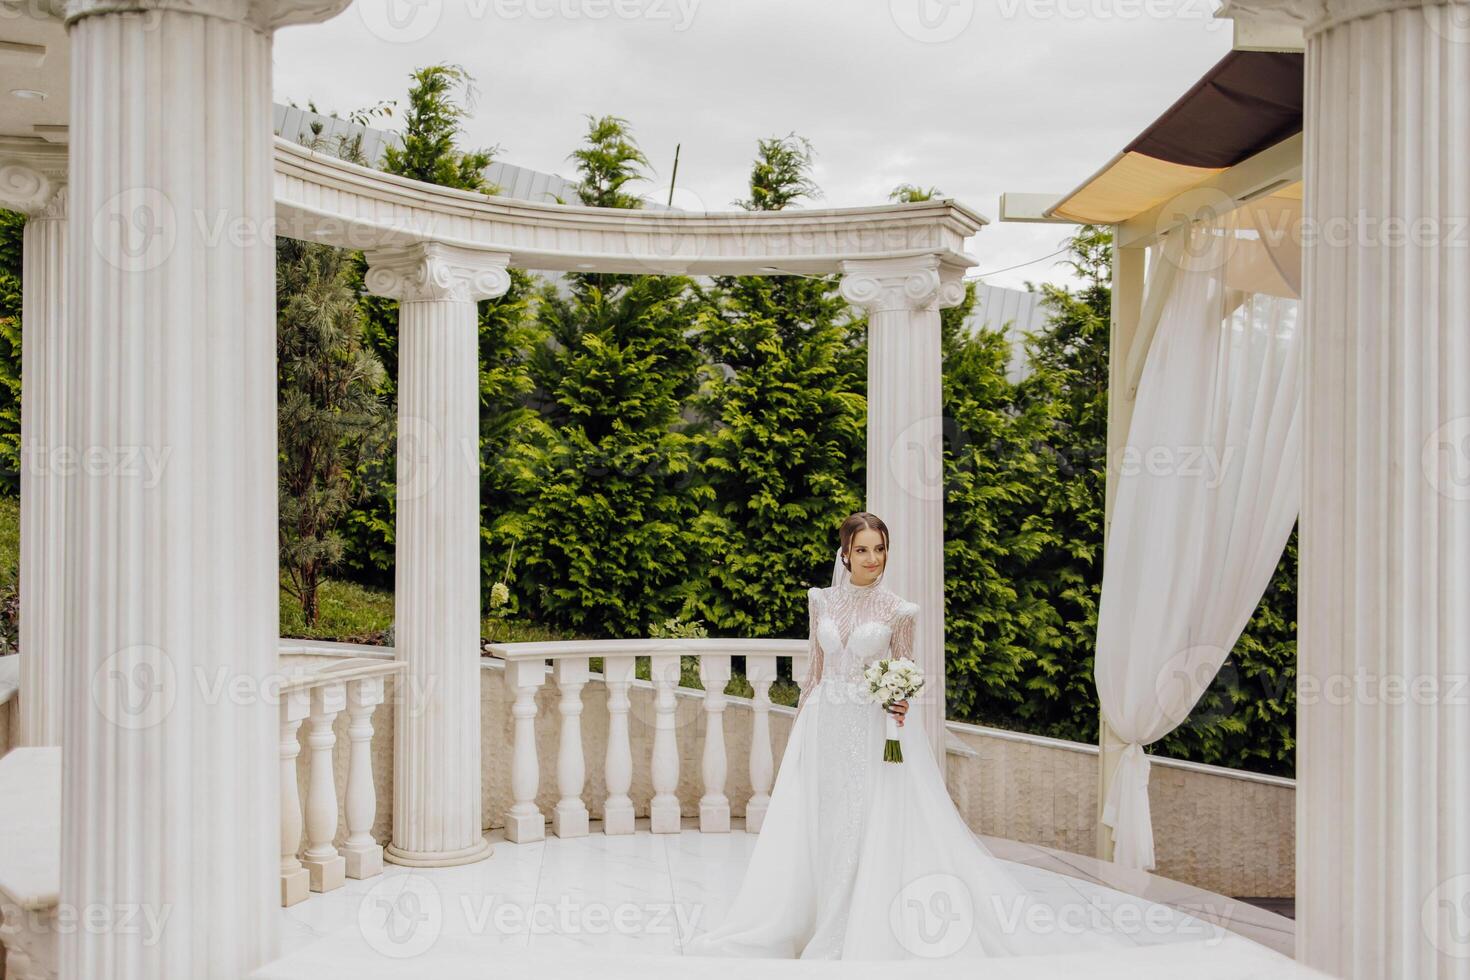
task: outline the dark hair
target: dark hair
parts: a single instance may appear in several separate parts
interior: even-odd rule
[[[856,512],[845,519],[840,527],[839,533],[841,548],[844,554],[842,561],[847,570],[851,571],[850,559],[847,554],[850,549],[851,543],[857,533],[866,529],[879,531],[885,550],[889,545],[889,531],[883,520],[870,512]]]

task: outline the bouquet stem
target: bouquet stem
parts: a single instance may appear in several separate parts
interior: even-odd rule
[[[886,720],[886,737],[883,754],[884,762],[901,763],[903,759],[900,742],[898,740],[898,728],[896,720],[892,714],[885,709]]]

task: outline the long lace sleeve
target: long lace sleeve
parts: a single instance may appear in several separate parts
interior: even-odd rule
[[[890,644],[890,656],[894,658],[906,658],[913,659],[915,620],[920,607],[914,602],[903,601],[894,613]]]
[[[809,655],[808,668],[805,678],[801,681],[797,709],[798,713],[807,698],[821,679],[823,666],[823,652],[817,637],[817,622],[821,601],[821,591],[812,587],[809,591]]]

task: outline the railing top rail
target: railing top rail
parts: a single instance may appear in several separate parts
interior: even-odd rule
[[[331,683],[341,683],[397,674],[405,670],[407,665],[403,662],[364,658],[351,658],[346,660],[333,662],[320,667],[299,669],[289,672],[281,688],[282,694],[311,689]]]
[[[808,641],[803,639],[686,638],[633,638],[589,640],[547,641],[490,644],[485,647],[496,658],[508,661],[547,660],[592,656],[645,655],[704,655],[708,654],[798,656],[807,653]]]

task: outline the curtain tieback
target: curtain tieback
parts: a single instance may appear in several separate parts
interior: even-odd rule
[[[1140,743],[1129,743],[1122,753],[1114,772],[1102,816],[1102,822],[1113,830],[1114,850],[1113,860],[1118,864],[1133,868],[1152,869],[1155,865],[1154,845],[1148,792],[1151,764],[1149,757]]]

